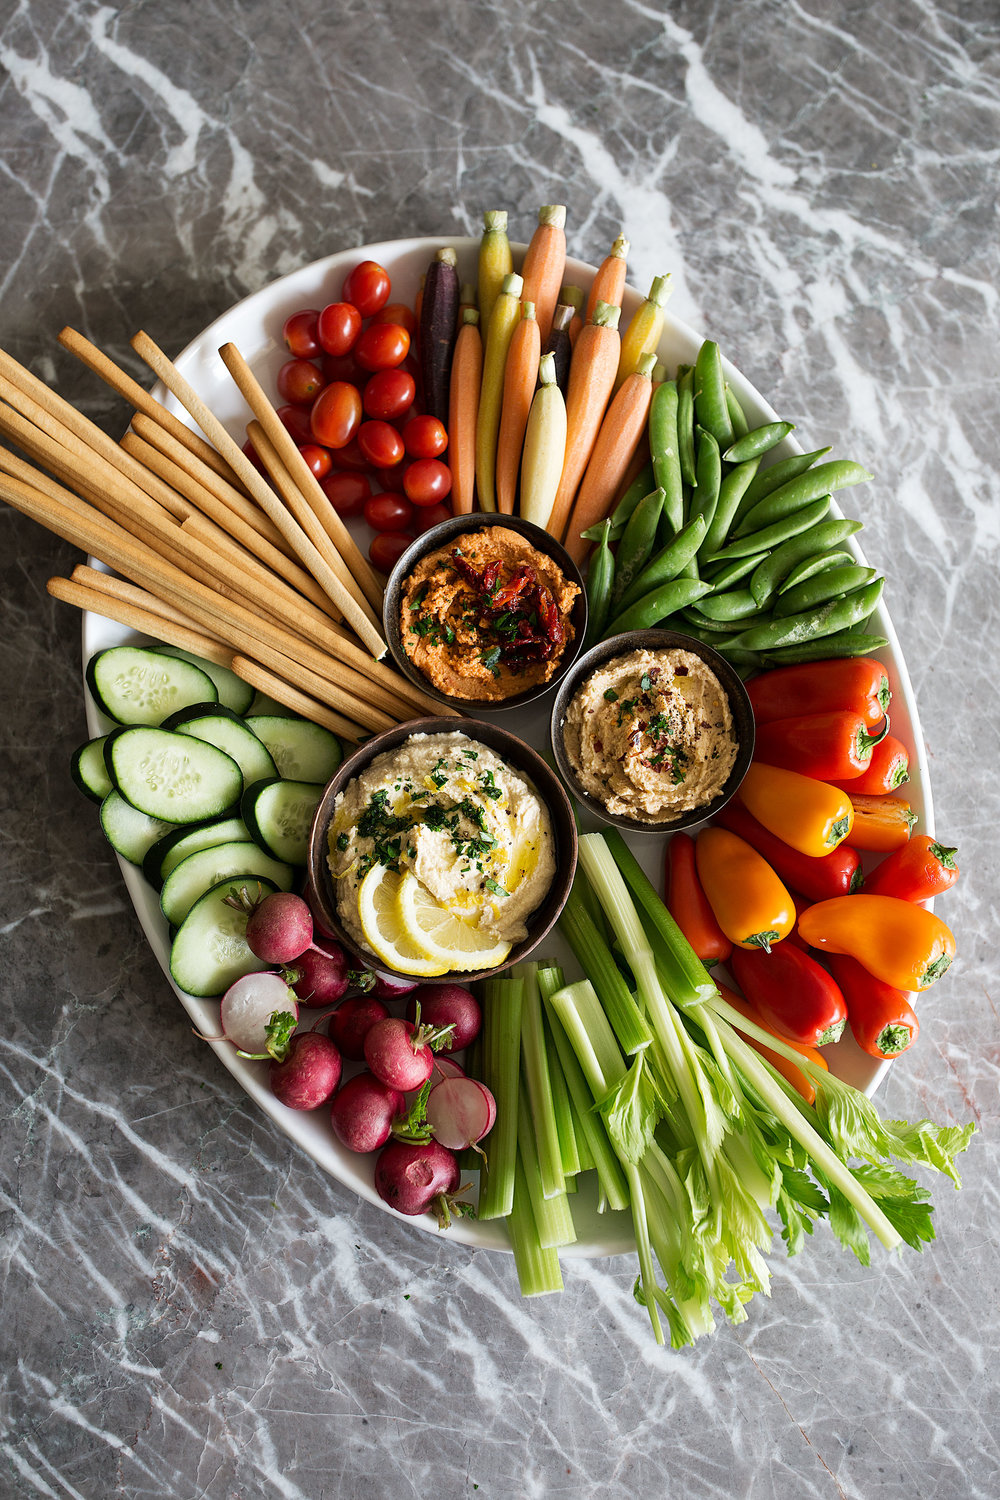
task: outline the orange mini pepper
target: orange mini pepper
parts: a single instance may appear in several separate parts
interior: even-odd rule
[[[796,920],[795,905],[789,893],[769,864],[745,840],[720,827],[709,827],[699,832],[696,842],[696,863],[699,879],[719,926],[732,942],[740,947],[768,949],[791,932]]]
[[[802,854],[819,858],[829,853],[849,836],[854,822],[854,812],[850,797],[837,787],[798,772],[754,761],[739,787],[738,799],[762,826]]]
[[[851,837],[851,847],[868,852],[885,852],[900,848],[908,842],[912,828],[917,820],[909,803],[903,799],[888,795],[880,796],[848,793],[855,813]]]
[[[942,920],[922,907],[899,897],[862,893],[815,903],[798,918],[798,931],[808,946],[853,957],[875,977],[904,992],[921,991],[933,984],[948,968],[956,952],[955,936]]]

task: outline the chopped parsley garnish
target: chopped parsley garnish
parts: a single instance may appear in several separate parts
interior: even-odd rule
[[[342,833],[337,837],[336,846],[339,852],[344,852],[348,849],[350,841],[348,834]]]
[[[501,652],[500,646],[494,646],[481,654],[481,661],[488,671],[497,678],[500,673],[500,669],[499,665]]]
[[[618,699],[618,692],[613,688],[610,687],[605,690],[603,696],[605,701],[612,702],[616,702]]]
[[[480,779],[480,785],[484,795],[493,800],[499,800],[503,797],[503,793],[502,789],[496,786],[493,771],[486,771]]]
[[[493,894],[502,897],[508,897],[510,893],[491,878],[485,877],[483,881],[484,887]]]

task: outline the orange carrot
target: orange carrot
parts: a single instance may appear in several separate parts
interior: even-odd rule
[[[454,346],[449,390],[448,459],[452,476],[451,505],[455,514],[467,514],[473,510],[475,487],[475,459],[476,431],[483,358],[478,309],[466,307]]]
[[[592,321],[584,326],[573,352],[566,398],[567,416],[566,454],[559,486],[547,528],[552,535],[561,540],[577,490],[588,464],[612,390],[620,356],[620,339],[617,328],[620,309],[599,302]]]
[[[522,299],[534,303],[542,344],[547,339],[562,279],[566,254],[566,243],[564,230],[566,210],[562,205],[547,205],[539,209],[538,224],[527,247],[522,268],[523,286]]]
[[[652,353],[641,357],[637,370],[628,377],[608,406],[575,500],[567,528],[565,544],[567,552],[577,564],[581,564],[589,553],[590,543],[581,533],[604,518],[609,513],[620,485],[644,439],[652,394],[651,373],[656,359]]]
[[[540,333],[533,304],[529,301],[522,301],[522,316],[511,337],[504,372],[503,394],[495,466],[495,490],[498,512],[513,515],[519,468],[525,431],[537,380],[541,348]]]
[[[589,321],[599,300],[615,306],[621,305],[626,280],[627,260],[630,242],[622,233],[615,240],[609,253],[602,262],[594,276],[588,294],[584,317]]]

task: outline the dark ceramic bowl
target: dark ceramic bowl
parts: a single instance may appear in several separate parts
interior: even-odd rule
[[[451,518],[430,529],[411,544],[398,560],[389,577],[384,595],[383,614],[384,635],[397,668],[413,683],[434,699],[475,715],[504,711],[526,704],[548,692],[560,682],[579,654],[587,628],[587,601],[584,582],[579,569],[559,542],[543,529],[521,518],[494,513],[477,512]],[[442,693],[416,668],[404,649],[400,621],[400,606],[407,579],[425,556],[472,533],[498,525],[517,532],[539,551],[554,561],[568,580],[577,584],[580,591],[570,616],[575,635],[564,651],[556,671],[549,680],[498,701],[464,698]]]
[[[599,643],[578,659],[563,681],[553,706],[551,721],[552,747],[560,773],[581,805],[600,819],[630,832],[672,833],[703,822],[723,808],[736,792],[750,765],[754,748],[755,728],[752,707],[744,685],[735,669],[714,649],[682,633],[660,629],[650,629],[623,633]],[[696,654],[716,676],[728,697],[738,744],[736,760],[721,793],[708,803],[685,812],[670,821],[653,822],[610,813],[603,804],[584,790],[576,776],[565,751],[563,729],[570,702],[594,671],[614,659],[641,650],[667,650],[680,649]]]
[[[435,983],[450,980],[464,984],[491,977],[527,957],[549,933],[568,899],[577,861],[577,831],[571,802],[558,776],[536,752],[510,732],[486,722],[460,720],[453,717],[435,717],[409,721],[369,740],[344,761],[326,787],[317,809],[309,838],[308,865],[309,878],[323,924],[351,952],[357,951],[355,941],[346,933],[338,915],[334,889],[327,862],[327,836],[337,795],[381,753],[396,749],[414,735],[459,732],[488,747],[527,778],[549,811],[555,845],[556,871],[549,890],[529,921],[526,939],[512,947],[505,963],[480,971],[458,971],[435,977]],[[358,958],[371,969],[398,977],[413,978],[385,968],[371,954],[359,953]]]

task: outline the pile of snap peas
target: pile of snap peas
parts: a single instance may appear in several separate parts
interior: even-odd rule
[[[886,637],[866,633],[865,626],[881,598],[885,579],[874,569],[860,566],[844,545],[862,523],[828,516],[833,492],[873,477],[851,460],[824,461],[829,447],[762,466],[762,460],[794,427],[778,421],[752,429],[725,378],[718,344],[705,340],[693,365],[679,365],[675,378],[655,386],[648,424],[650,459],[610,516],[582,535],[595,542],[587,577],[589,624],[586,645],[631,630],[667,624],[713,646],[740,671],[840,656],[867,654],[888,645]]]

